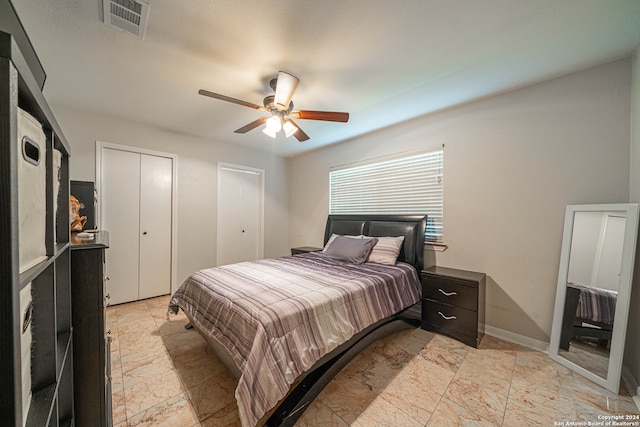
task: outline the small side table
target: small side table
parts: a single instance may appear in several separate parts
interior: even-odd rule
[[[311,252],[321,251],[323,249],[322,248],[306,246],[302,246],[304,247],[299,247],[291,248],[291,255],[293,255]]]
[[[435,266],[422,271],[422,328],[448,335],[466,344],[477,348],[484,334],[485,312],[485,296],[486,274]]]

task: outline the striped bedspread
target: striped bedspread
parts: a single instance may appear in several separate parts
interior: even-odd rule
[[[577,318],[595,322],[607,325],[613,325],[615,315],[615,311],[617,296],[617,292],[574,283],[568,283],[569,286],[579,289],[580,293],[576,314]]]
[[[294,256],[241,263],[197,271],[190,276],[171,298],[170,309],[176,312],[178,307],[188,314],[197,327],[216,340],[226,349],[242,373],[235,393],[242,426],[252,426],[287,393],[294,380],[323,356],[368,326],[418,302],[420,297],[420,286],[416,271],[412,266],[402,263],[392,266],[368,263],[361,265],[354,265],[326,257],[320,253],[309,253]]]

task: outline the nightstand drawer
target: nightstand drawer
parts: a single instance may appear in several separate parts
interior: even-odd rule
[[[291,248],[291,255],[320,251],[322,250],[322,248],[305,246],[303,247],[299,247]]]
[[[430,300],[422,299],[422,325],[424,329],[436,331],[453,337],[471,346],[477,347],[478,343],[478,318],[477,313],[478,312]]]
[[[444,278],[432,275],[422,275],[422,297],[475,311],[478,311],[478,291],[477,286],[473,287],[468,285],[463,285],[464,282],[449,278]]]

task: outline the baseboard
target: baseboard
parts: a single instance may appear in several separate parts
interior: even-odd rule
[[[487,325],[484,325],[485,333],[494,337],[529,348],[546,353],[548,353],[549,347],[549,343],[541,341],[528,337],[508,331]]]
[[[622,371],[622,379],[626,388],[631,395],[634,402],[640,412],[640,386],[633,375],[631,371],[627,366],[623,366]],[[635,389],[635,396],[634,394]]]

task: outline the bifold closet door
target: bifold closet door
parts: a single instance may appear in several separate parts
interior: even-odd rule
[[[107,291],[110,296],[110,304],[116,304],[138,300],[139,264],[139,240],[138,236],[140,212],[140,154],[121,150],[104,149],[102,153],[102,177],[101,190],[102,228],[110,232],[110,250],[106,251],[106,263],[109,280],[107,284]]]
[[[594,285],[597,287],[617,291],[620,278],[620,271],[622,262],[624,234],[627,220],[625,217],[607,214],[602,221],[604,221],[601,239],[597,253],[595,277]]]
[[[148,155],[141,155],[140,168],[140,242],[139,299],[149,298],[170,293],[171,261],[171,219],[172,211],[171,207],[172,189],[172,159],[168,158]]]
[[[105,148],[102,152],[102,180],[101,184],[102,228],[110,232],[110,249],[106,254],[106,266],[109,279],[107,286],[111,304],[118,304],[156,296],[169,294],[171,290],[171,254],[172,176],[173,160],[169,158],[115,149]]]

